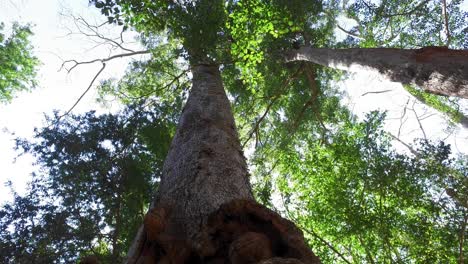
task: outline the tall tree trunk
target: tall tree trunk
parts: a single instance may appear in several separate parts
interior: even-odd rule
[[[286,258],[294,258],[291,263],[319,263],[318,258],[307,248],[301,232],[290,222],[255,202],[252,193],[245,159],[242,152],[229,103],[224,90],[219,70],[217,65],[197,65],[192,67],[193,83],[190,95],[182,113],[177,130],[163,168],[163,173],[159,189],[151,209],[145,218],[144,226],[140,230],[128,254],[127,263],[256,263],[263,260],[267,263],[286,263]]]
[[[418,85],[428,92],[440,95],[452,96],[468,98],[468,50],[452,50],[445,47],[428,47],[417,49],[369,48],[335,49],[321,48],[301,47],[300,49],[289,51],[286,55],[286,61],[308,61],[325,66],[350,71],[369,70],[377,72],[383,75],[392,81]]]

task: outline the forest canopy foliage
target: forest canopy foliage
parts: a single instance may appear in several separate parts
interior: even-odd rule
[[[116,263],[122,261],[157,187],[164,159],[190,87],[190,64],[219,63],[224,84],[232,105],[241,142],[245,150],[252,152],[248,160],[256,200],[290,218],[302,229],[309,244],[324,263],[462,263],[466,250],[466,227],[468,219],[468,156],[452,156],[450,145],[421,139],[411,145],[408,153],[397,152],[391,144],[392,137],[383,129],[386,113],[372,112],[362,121],[342,104],[343,94],[335,83],[345,77],[342,72],[304,62],[284,63],[283,53],[297,45],[334,48],[353,47],[380,47],[413,48],[448,44],[451,48],[467,49],[468,14],[460,9],[461,0],[448,3],[450,36],[443,36],[444,20],[439,2],[422,0],[382,1],[377,4],[362,1],[246,0],[153,1],[149,0],[90,0],[91,4],[102,11],[108,22],[140,33],[139,41],[151,52],[151,59],[132,62],[123,78],[103,81],[99,86],[100,100],[118,99],[126,107],[117,114],[97,115],[93,112],[62,117],[57,112],[46,121],[51,125],[36,129],[34,140],[17,139],[17,150],[35,155],[40,169],[34,173],[26,196],[15,195],[14,202],[0,208],[0,263],[19,263],[31,261],[38,263],[73,262],[86,255],[96,255],[102,263]],[[429,98],[416,87],[408,87],[411,94],[448,115],[452,122],[459,122],[463,117],[456,100],[433,96]],[[333,31],[341,24],[341,15],[355,21],[356,25],[346,32],[348,38],[338,41]]]
[[[38,59],[33,54],[29,38],[32,34],[32,32],[29,25],[22,26],[17,23],[12,24],[11,33],[5,35],[5,25],[0,22],[0,102],[10,102],[17,92],[30,90],[36,86],[36,81],[35,79],[37,67],[39,63]]]

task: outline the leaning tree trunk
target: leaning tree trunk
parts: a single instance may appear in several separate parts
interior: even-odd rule
[[[291,51],[286,54],[286,61],[308,61],[333,68],[351,71],[368,70],[375,71],[383,75],[392,81],[399,82],[406,84],[414,84],[420,86],[426,91],[434,94],[459,97],[468,98],[468,50],[452,50],[445,47],[427,47],[419,49],[368,48],[336,49],[321,48],[301,47],[300,49]]]
[[[261,263],[319,263],[318,258],[308,249],[301,232],[289,221],[282,219],[279,215],[255,202],[252,193],[245,160],[240,145],[229,103],[223,87],[218,66],[210,65],[197,65],[192,67],[193,85],[189,98],[182,113],[177,130],[163,168],[163,173],[158,193],[128,254],[127,263]]]

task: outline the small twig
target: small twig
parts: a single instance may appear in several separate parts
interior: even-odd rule
[[[359,35],[354,33],[350,31],[345,29],[338,24],[336,24],[337,28],[339,29],[348,35],[352,36],[353,37],[363,40],[365,39]]]
[[[370,12],[375,13],[376,13],[375,9],[368,4],[365,0],[361,0],[362,3],[368,8]]]
[[[252,137],[258,129],[260,124],[266,116],[270,110],[273,105],[279,97],[279,95],[278,95],[273,98],[263,114],[256,122],[254,127],[249,134],[248,138],[246,139],[242,145],[242,148],[244,148],[247,143]]]

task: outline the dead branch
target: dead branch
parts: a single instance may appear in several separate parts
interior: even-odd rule
[[[80,16],[75,18],[72,14],[72,17],[76,26],[81,33],[87,36],[91,37],[95,37],[103,40],[105,43],[114,45],[114,46],[119,48],[122,50],[129,52],[135,52],[134,50],[127,48],[123,46],[124,40],[123,41],[122,31],[118,38],[115,38],[120,40],[120,43],[113,39],[107,37],[102,34],[98,31],[99,28],[106,24],[108,24],[108,22],[104,22],[101,24],[96,26],[94,25],[89,24],[85,19]],[[91,31],[91,35],[90,33],[86,33],[81,30],[80,24],[84,26]]]
[[[89,91],[97,79],[106,67],[106,63],[113,60],[138,55],[149,54],[150,50],[145,50],[135,51],[124,46],[124,42],[122,32],[120,32],[119,37],[114,39],[105,36],[98,30],[109,22],[104,22],[97,25],[93,25],[87,22],[83,17],[79,16],[69,15],[70,19],[71,17],[79,33],[73,33],[71,29],[68,35],[75,34],[83,35],[91,39],[98,39],[103,42],[99,42],[95,41],[98,45],[109,44],[115,49],[119,49],[125,52],[113,55],[112,55],[110,49],[108,57],[103,58],[99,58],[86,61],[79,61],[75,59],[67,60],[63,61],[58,71],[65,69],[69,73],[80,65],[84,65],[96,63],[101,63],[101,67],[94,76],[85,90],[72,106],[63,115],[59,116],[54,123],[56,123],[63,117],[69,114]],[[120,42],[116,41],[120,39]]]
[[[411,146],[403,141],[398,137],[394,135],[393,134],[388,132],[387,134],[392,138],[397,141],[403,145],[414,155],[419,158],[420,156],[420,154]]]
[[[65,68],[67,72],[69,73],[70,72],[79,65],[90,64],[97,62],[105,63],[118,58],[130,57],[131,56],[146,54],[148,54],[151,52],[148,50],[141,50],[143,51],[138,51],[126,53],[117,54],[106,58],[97,59],[86,61],[68,60],[64,61],[61,66],[59,70],[59,71]],[[66,63],[71,63],[74,65],[69,68],[66,68]]]
[[[343,32],[350,36],[363,40],[364,40],[364,38],[357,34],[345,29],[342,27],[337,23],[336,25],[338,29],[339,29]]]
[[[408,96],[408,99],[403,109],[403,111],[402,115],[400,119],[400,125],[398,131],[397,137],[400,137],[401,133],[401,130],[403,125],[406,121],[408,119],[402,119],[405,118],[407,107],[409,103],[410,99]]]
[[[391,89],[386,89],[388,90],[377,91],[373,91],[364,93],[360,96],[364,96],[370,94],[379,94],[383,93],[390,92],[393,90]]]
[[[416,103],[416,99],[413,103],[413,105],[411,109],[413,112],[419,125],[420,129],[423,134],[425,140],[427,140],[427,137],[424,129],[421,122],[420,117],[417,113],[415,109],[414,110],[414,106]]]
[[[103,61],[102,66],[98,72],[96,73],[94,77],[89,84],[87,88],[81,95],[73,105],[70,109],[56,119],[55,123],[59,122],[61,118],[69,114],[77,105],[88,92],[91,88],[93,84],[95,81],[105,68],[106,66],[106,65]]]

